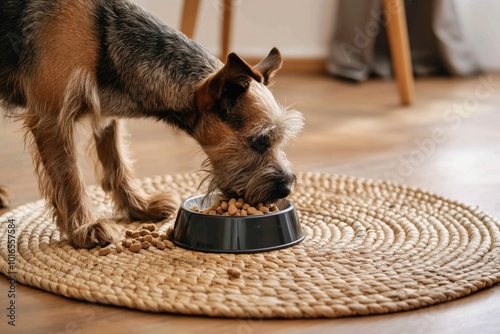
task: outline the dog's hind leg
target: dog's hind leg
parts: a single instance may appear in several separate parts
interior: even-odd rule
[[[158,221],[167,218],[175,212],[177,205],[177,198],[169,193],[160,193],[148,196],[135,184],[130,167],[130,163],[127,158],[126,151],[120,131],[123,130],[118,120],[111,120],[95,137],[97,154],[102,167],[101,176],[103,189],[111,194],[118,211],[124,213],[131,219],[145,221]]]
[[[9,197],[9,193],[6,187],[0,185],[0,208],[3,208],[8,206],[10,202]]]

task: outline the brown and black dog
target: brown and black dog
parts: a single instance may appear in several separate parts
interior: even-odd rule
[[[227,196],[240,196],[250,203],[269,203],[289,195],[295,176],[283,150],[287,141],[301,130],[303,123],[301,113],[281,107],[268,88],[269,80],[282,65],[282,57],[276,48],[258,64],[252,67],[234,54],[230,54],[225,65],[198,44],[179,32],[163,24],[128,0],[1,0],[0,5],[0,99],[7,113],[23,123],[39,181],[39,187],[61,231],[75,247],[91,247],[98,243],[103,245],[117,240],[120,228],[113,221],[96,217],[85,194],[85,185],[76,157],[76,123],[84,123],[91,127],[100,168],[99,173],[103,189],[111,194],[118,212],[136,220],[163,220],[175,211],[176,203],[172,195],[165,193],[148,196],[134,182],[121,137],[121,118],[148,118],[161,121],[183,130],[197,141],[207,155],[206,166],[210,172],[209,191],[219,190]]]

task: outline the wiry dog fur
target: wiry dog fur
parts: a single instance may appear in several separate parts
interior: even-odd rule
[[[209,191],[221,190],[225,195],[243,196],[248,202],[272,202],[288,195],[295,177],[283,151],[286,141],[302,129],[303,121],[300,113],[281,107],[266,86],[283,62],[276,48],[260,63],[252,68],[235,54],[230,54],[225,65],[198,44],[177,31],[165,25],[127,0],[3,0],[0,4],[0,101],[23,122],[39,180],[40,189],[54,215],[57,224],[75,247],[91,247],[97,243],[103,245],[116,240],[119,231],[116,223],[95,217],[85,194],[85,185],[76,157],[76,124],[83,122],[90,123],[93,132],[103,189],[111,194],[118,211],[136,220],[162,220],[174,212],[176,205],[174,198],[168,194],[147,195],[135,185],[122,140],[120,118],[149,118],[161,121],[181,129],[196,139],[208,156],[205,167],[209,174]],[[0,190],[3,202],[5,193]]]

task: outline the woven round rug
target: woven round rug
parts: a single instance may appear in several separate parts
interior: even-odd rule
[[[378,314],[415,309],[459,298],[500,282],[500,226],[498,222],[478,209],[425,191],[388,182],[313,173],[300,173],[292,198],[297,206],[303,230],[307,235],[304,241],[290,248],[255,254],[208,254],[177,248],[162,250],[152,248],[133,253],[127,249],[120,254],[114,250],[106,256],[98,256],[98,249],[74,249],[61,237],[50,217],[44,213],[42,201],[21,206],[0,218],[1,226],[0,234],[1,272],[7,275],[15,266],[15,277],[18,282],[71,298],[147,311],[227,317],[282,318],[307,318]],[[149,193],[168,189],[186,198],[196,194],[202,174],[188,174],[143,179],[138,182]],[[88,189],[95,208],[104,216],[112,215],[110,202],[99,187]],[[174,217],[157,225],[163,234],[173,224]],[[227,275],[228,267],[241,269],[241,277],[237,278]],[[123,224],[123,229],[138,229],[141,223]],[[9,256],[8,249],[15,239],[15,257]],[[15,230],[8,228],[7,219],[14,219]]]

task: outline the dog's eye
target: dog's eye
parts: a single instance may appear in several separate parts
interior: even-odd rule
[[[257,152],[262,154],[263,153],[269,148],[270,144],[270,140],[268,136],[260,136],[256,137],[252,137],[248,139],[250,143],[251,148]]]

